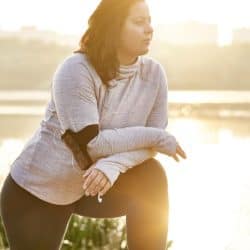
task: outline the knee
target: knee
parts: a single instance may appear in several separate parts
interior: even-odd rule
[[[168,187],[167,176],[164,168],[158,160],[154,159],[151,159],[144,162],[144,166],[141,170],[141,181],[137,181],[138,187],[135,191],[136,191],[136,199],[135,204],[142,206],[145,211],[158,211],[156,212],[165,216],[168,210]]]
[[[149,188],[156,193],[163,192],[163,193],[167,193],[168,188],[168,184],[167,175],[165,170],[162,164],[157,160],[153,158],[151,158],[145,162],[145,178],[143,182],[144,188]]]
[[[162,164],[162,163],[157,160],[153,158],[149,159],[147,162],[148,167],[147,165],[148,172],[149,171],[153,178],[151,179],[165,182],[167,182],[167,177],[166,172]]]

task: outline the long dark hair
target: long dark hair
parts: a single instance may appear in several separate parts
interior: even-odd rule
[[[100,77],[103,83],[107,85],[109,80],[115,79],[117,71],[119,67],[119,62],[117,56],[117,49],[119,45],[120,34],[124,23],[129,13],[131,6],[135,3],[144,0],[102,0],[99,4],[88,20],[88,27],[87,29],[81,38],[79,44],[80,48],[73,53],[85,53],[93,66]]]

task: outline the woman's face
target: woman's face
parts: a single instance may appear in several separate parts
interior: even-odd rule
[[[147,53],[149,49],[148,48],[152,39],[153,31],[151,24],[151,19],[148,6],[144,1],[139,1],[133,5],[130,9],[129,14],[125,21],[124,25],[121,31],[120,41],[120,45],[118,49],[119,53],[123,54],[125,56],[132,57],[136,57]]]

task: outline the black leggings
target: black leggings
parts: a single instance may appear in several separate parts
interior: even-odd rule
[[[11,250],[56,250],[60,249],[65,234],[67,229],[68,222],[72,213],[78,214],[84,216],[99,218],[109,218],[122,216],[126,215],[126,225],[128,246],[129,250],[165,250],[166,246],[168,226],[168,195],[167,178],[164,170],[161,164],[156,159],[152,158],[143,163],[132,168],[125,173],[121,174],[113,186],[103,197],[102,203],[98,203],[96,196],[84,196],[74,203],[67,205],[56,205],[48,203],[34,196],[15,183],[10,174],[6,177],[1,193],[1,214],[5,230]]]

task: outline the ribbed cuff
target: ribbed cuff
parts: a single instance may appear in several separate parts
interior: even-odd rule
[[[98,163],[98,161],[97,161],[94,168],[99,170],[104,173],[109,180],[111,184],[112,187],[113,185],[118,178],[120,174],[119,170],[113,166],[109,164],[106,165],[106,164],[102,162]]]

